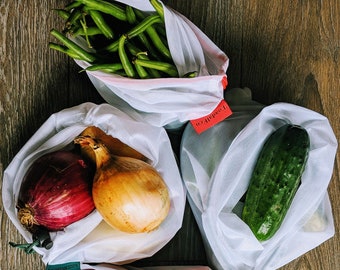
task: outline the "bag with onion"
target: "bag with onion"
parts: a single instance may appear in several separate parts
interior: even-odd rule
[[[181,228],[185,204],[185,194],[177,164],[166,131],[160,127],[155,127],[145,123],[138,117],[134,119],[118,109],[108,104],[96,105],[92,103],[86,103],[63,110],[52,115],[36,132],[17,154],[4,172],[3,185],[3,205],[10,219],[27,242],[27,244],[11,244],[25,249],[27,254],[35,251],[41,255],[44,263],[48,265],[61,264],[72,262],[92,263],[103,262],[121,264],[151,256],[163,247],[176,233]]]

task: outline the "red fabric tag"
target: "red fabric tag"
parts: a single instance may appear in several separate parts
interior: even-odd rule
[[[230,108],[225,100],[222,100],[217,106],[210,114],[197,119],[191,120],[190,121],[193,127],[198,134],[202,133],[203,132],[213,126],[222,121],[226,118],[232,114],[232,112]]]
[[[227,89],[226,88],[228,85],[228,81],[226,76],[224,76],[222,80],[222,85],[223,89]]]

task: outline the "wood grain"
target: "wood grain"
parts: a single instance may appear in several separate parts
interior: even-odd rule
[[[340,94],[340,0],[265,1],[261,0],[205,0],[168,0],[168,5],[185,15],[207,34],[230,57],[230,65],[228,71],[229,87],[250,87],[253,91],[254,99],[266,104],[284,101],[310,108],[328,117],[338,140],[340,136],[339,106]],[[104,102],[94,89],[84,73],[78,73],[78,68],[73,61],[61,54],[48,49],[47,45],[51,38],[48,31],[52,28],[62,28],[62,23],[53,12],[53,8],[63,7],[69,1],[31,1],[27,0],[17,1],[1,0],[0,5],[0,122],[2,126],[0,130],[0,180],[3,176],[3,172],[15,155],[25,143],[51,114],[62,109],[87,101],[98,103]],[[320,270],[334,270],[340,265],[340,207],[338,200],[340,193],[339,179],[340,175],[339,154],[338,150],[334,168],[334,173],[328,189],[332,203],[336,232],[335,236],[318,247],[283,267],[284,270]],[[190,209],[187,207],[183,228],[169,244],[152,258],[139,262],[146,264],[169,264],[173,262],[185,264],[201,264],[206,262],[201,239]],[[36,255],[27,256],[21,251],[9,247],[8,241],[23,241],[1,206],[0,269],[7,270],[45,269],[40,257]]]

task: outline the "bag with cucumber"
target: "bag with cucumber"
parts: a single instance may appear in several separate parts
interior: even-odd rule
[[[148,123],[173,129],[180,127],[187,121],[203,117],[211,113],[223,100],[223,91],[227,83],[226,71],[229,59],[203,32],[185,17],[158,0],[142,0],[138,1],[128,0],[74,0],[66,6],[55,10],[65,22],[63,29],[52,29],[50,47],[66,54],[75,60],[81,71],[86,71],[94,86],[106,102],[128,113],[133,117],[140,116]]]
[[[234,114],[201,135],[195,134],[190,126],[186,127],[183,136],[181,155],[181,169],[183,178],[189,194],[189,201],[202,234],[210,263],[217,269],[277,269],[319,245],[334,235],[334,224],[327,188],[332,175],[337,143],[334,133],[326,117],[308,109],[288,103],[278,103],[264,107],[251,100],[251,93],[249,89],[234,89],[225,94]],[[211,134],[215,135],[213,140]]]

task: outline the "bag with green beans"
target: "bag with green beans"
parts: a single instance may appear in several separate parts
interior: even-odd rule
[[[228,57],[206,35],[184,16],[157,0],[143,0],[139,1],[125,0],[73,0],[69,5],[55,11],[65,20],[64,30],[51,29],[51,35],[59,42],[51,42],[49,47],[66,54],[73,58],[83,71],[87,72],[88,76],[99,93],[107,102],[123,110],[133,116],[139,115],[148,123],[169,128],[176,128],[182,126],[187,121],[205,116],[212,112],[223,99],[223,91],[226,85],[226,72],[228,65]]]
[[[190,124],[185,128],[182,139],[180,156],[182,177],[187,188],[189,201],[204,240],[207,256],[214,269],[222,270],[227,269],[262,270],[277,269],[319,245],[333,236],[335,231],[331,206],[327,190],[332,175],[337,145],[337,140],[326,117],[308,109],[288,103],[278,103],[265,107],[252,100],[250,89],[232,89],[224,94],[234,114],[200,135],[196,134]],[[272,237],[264,241],[258,239],[242,217],[244,198],[249,186],[250,179],[261,149],[266,139],[274,131],[288,123],[299,125],[307,131],[310,139],[309,156],[297,190],[280,227]],[[268,178],[269,173],[261,179],[264,190],[276,190],[273,186],[278,185],[280,193],[268,198],[260,200],[256,213],[261,213],[267,202],[273,200],[271,211],[278,213],[278,208],[287,200],[287,196],[280,197],[286,185],[284,178]],[[279,170],[281,158],[286,154],[281,150],[273,159],[279,161],[268,169]],[[291,168],[295,163],[296,155],[291,161],[283,160]],[[291,149],[292,142],[298,137],[292,137],[287,149]],[[269,161],[273,155],[261,156]],[[269,172],[263,168],[263,174]],[[255,194],[259,199],[261,194]]]

